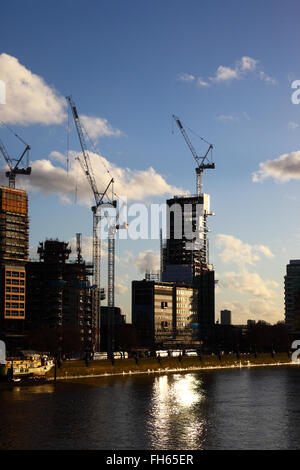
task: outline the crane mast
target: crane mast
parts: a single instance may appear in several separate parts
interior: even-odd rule
[[[116,202],[108,198],[108,189],[115,183],[112,177],[107,186],[103,192],[99,192],[98,190],[91,163],[89,153],[84,135],[84,130],[81,124],[77,109],[74,102],[70,96],[66,97],[71,109],[80,144],[82,152],[82,158],[78,155],[76,158],[80,164],[82,170],[85,174],[94,196],[95,204],[91,209],[93,214],[93,242],[92,247],[93,269],[93,314],[96,333],[96,340],[95,349],[100,352],[100,322],[101,316],[100,312],[101,302],[101,285],[100,281],[101,267],[101,238],[99,237],[101,222],[101,207],[116,207]]]
[[[122,229],[127,229],[128,225],[126,222],[122,224],[118,224],[119,216],[119,210],[115,218],[114,222],[112,216],[111,218],[106,210],[105,214],[108,222],[108,294],[107,298],[108,314],[108,352],[110,357],[112,357],[114,352],[115,345],[114,330],[114,321],[115,293],[115,239],[116,231]]]

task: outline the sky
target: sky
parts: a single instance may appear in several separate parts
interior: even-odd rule
[[[232,309],[233,323],[240,324],[250,319],[263,319],[272,323],[284,319],[284,276],[288,260],[300,258],[300,143],[300,106],[292,102],[293,82],[300,79],[300,64],[298,58],[299,30],[298,21],[300,6],[297,0],[234,1],[174,0],[139,0],[13,1],[1,4],[0,53],[0,85],[5,83],[5,104],[0,92],[0,136],[13,159],[22,153],[23,145],[10,131],[7,126],[33,147],[30,153],[32,172],[30,177],[17,177],[17,186],[29,190],[30,256],[35,259],[37,244],[49,237],[70,241],[74,254],[75,233],[82,232],[86,259],[90,257],[92,228],[91,191],[75,157],[80,149],[74,126],[68,112],[65,96],[72,95],[84,125],[95,147],[91,148],[91,161],[98,186],[101,191],[112,176],[115,180],[115,190],[118,195],[127,197],[129,203],[158,204],[177,194],[195,191],[195,162],[172,117],[177,114],[188,130],[190,139],[200,155],[207,149],[199,136],[214,144],[213,158],[217,169],[204,173],[204,190],[211,195],[211,207],[216,216],[209,218],[210,258],[219,281],[216,290],[216,320],[222,308]],[[116,303],[131,320],[131,280],[144,278],[145,269],[159,269],[159,239],[127,239],[116,242]],[[104,287],[107,282],[106,243],[103,243],[101,282]],[[5,183],[5,163],[2,157],[1,184]]]

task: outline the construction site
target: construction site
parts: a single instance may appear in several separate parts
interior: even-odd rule
[[[116,345],[116,327],[125,324],[125,317],[115,305],[115,241],[117,231],[128,229],[128,223],[119,223],[119,210],[118,197],[114,190],[114,178],[110,175],[107,187],[99,189],[97,179],[94,173],[87,143],[88,136],[81,122],[75,103],[71,97],[66,97],[68,108],[73,119],[81,151],[75,157],[89,186],[93,199],[92,214],[92,261],[87,263],[82,257],[82,233],[76,233],[76,260],[70,260],[71,248],[67,241],[48,239],[40,242],[37,251],[39,260],[29,260],[29,241],[28,195],[24,190],[16,189],[16,175],[31,175],[28,156],[30,148],[18,135],[14,134],[26,147],[18,158],[11,158],[3,142],[0,139],[0,150],[8,168],[6,175],[9,185],[0,187],[0,265],[1,273],[0,336],[6,343],[9,351],[15,352],[21,349],[30,349],[66,355],[85,354],[89,356],[104,350],[111,358],[121,342]],[[136,341],[128,347],[155,349],[199,347],[212,341],[215,314],[214,293],[215,283],[214,270],[209,261],[207,218],[214,215],[210,210],[210,196],[203,192],[203,170],[216,168],[212,158],[213,145],[200,138],[209,148],[201,157],[196,152],[180,119],[174,115],[174,119],[196,163],[196,194],[174,196],[166,201],[169,215],[165,221],[168,235],[166,239],[160,238],[160,272],[158,276],[148,272],[144,280],[132,281],[132,326],[136,335]],[[101,224],[104,219],[108,226],[107,255],[107,288],[105,292],[101,275]],[[179,222],[174,216],[173,205],[180,206],[181,216]],[[187,237],[184,230],[188,220],[191,224],[193,236]],[[101,307],[104,300],[106,305]]]

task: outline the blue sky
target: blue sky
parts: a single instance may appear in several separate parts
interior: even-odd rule
[[[271,322],[283,319],[283,276],[288,259],[300,257],[298,212],[300,208],[300,155],[299,151],[300,107],[291,102],[291,82],[300,78],[300,64],[298,58],[299,30],[299,1],[235,1],[91,1],[13,2],[2,4],[0,39],[0,79],[7,82],[7,103],[0,106],[0,119],[6,122],[32,146],[33,174],[26,182],[20,178],[18,185],[28,188],[30,197],[30,243],[33,251],[38,242],[50,237],[71,240],[78,231],[90,237],[92,224],[84,180],[78,175],[78,202],[74,204],[76,171],[65,172],[67,141],[64,96],[72,94],[81,114],[102,120],[92,122],[97,146],[124,193],[127,188],[135,201],[162,202],[178,190],[195,191],[194,161],[175,125],[172,135],[172,113],[178,115],[185,124],[214,144],[215,171],[207,172],[204,177],[205,190],[211,194],[211,204],[216,216],[210,220],[210,253],[218,278],[216,318],[221,307],[232,308],[234,322],[241,323],[250,318],[264,318]],[[118,241],[117,252],[118,302],[130,319],[130,281],[141,276],[144,267],[157,265],[158,240]],[[1,135],[12,155],[23,148],[4,128],[0,128]],[[96,168],[98,186],[104,185],[108,177],[100,163]],[[70,138],[70,150],[79,151],[77,139],[73,128]],[[203,151],[200,140],[190,134],[196,148]],[[103,263],[103,283],[106,284],[105,257]],[[31,98],[30,107],[25,99],[29,88]],[[260,170],[257,183],[252,176]],[[49,86],[53,93],[49,99]],[[261,167],[269,159],[271,163]]]

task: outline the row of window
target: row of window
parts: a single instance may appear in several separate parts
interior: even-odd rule
[[[24,301],[25,299],[24,300],[24,295],[6,295],[6,300],[10,301],[11,300],[20,301]]]
[[[14,308],[15,309],[24,309],[24,303],[14,303],[6,302],[6,309]]]
[[[14,285],[18,285],[23,286],[25,285],[25,281],[24,280],[12,279],[8,278],[7,280],[6,278],[6,284],[10,285],[10,284]]]
[[[6,273],[6,277],[23,278],[25,277],[25,272],[23,271],[8,271],[7,269]]]
[[[25,292],[25,288],[23,287],[16,287],[6,286],[6,292],[20,293],[24,293]]]
[[[21,317],[25,317],[25,311],[23,310],[17,311],[19,310],[6,310],[5,312],[5,316],[8,317],[8,316]]]

